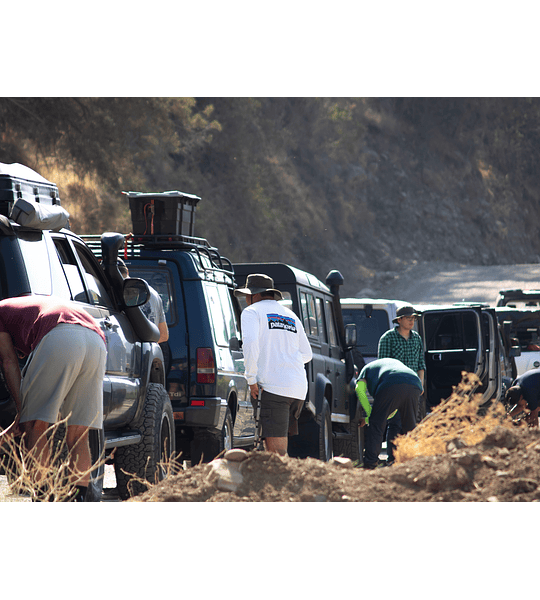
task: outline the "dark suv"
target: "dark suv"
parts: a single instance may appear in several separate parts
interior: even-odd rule
[[[53,210],[59,203],[57,188],[32,171],[21,166],[0,164],[0,298],[34,294],[56,296],[82,307],[96,319],[106,336],[108,353],[105,379],[103,383],[104,401],[104,429],[90,431],[90,445],[95,462],[103,451],[113,457],[119,495],[123,499],[146,488],[132,479],[132,475],[150,480],[162,475],[160,461],[171,457],[175,450],[174,427],[171,403],[165,389],[165,366],[162,351],[157,343],[158,331],[146,318],[138,306],[132,306],[131,292],[142,289],[144,302],[148,294],[147,283],[136,279],[123,280],[117,268],[117,255],[124,242],[124,235],[113,233],[104,236],[102,242],[103,261],[101,265],[82,239],[65,228],[55,231],[23,227],[9,218],[17,199],[27,197],[30,201]],[[12,422],[15,414],[14,404],[5,386],[0,384],[0,424],[4,429]],[[104,468],[102,464],[92,474],[91,487],[95,501],[101,497]]]
[[[288,452],[290,456],[303,458],[309,456],[328,461],[336,454],[356,460],[362,460],[363,432],[358,426],[360,412],[354,388],[356,371],[353,353],[356,345],[356,325],[344,326],[339,298],[339,289],[344,279],[338,271],[330,271],[325,284],[312,274],[282,263],[244,263],[234,265],[234,270],[241,287],[250,273],[263,273],[273,278],[275,287],[281,291],[284,298],[282,302],[301,318],[313,352],[313,359],[306,366],[308,382],[308,392],[299,421],[299,435],[289,438]]]
[[[252,447],[256,440],[255,422],[245,374],[239,325],[240,307],[232,292],[235,288],[232,264],[204,239],[193,236],[194,209],[199,197],[180,192],[148,193],[128,192],[134,233],[127,243],[122,255],[131,275],[146,280],[162,297],[170,337],[162,346],[166,365],[166,387],[172,404],[176,435],[176,448],[181,458],[194,464],[211,460],[223,450],[235,447]],[[95,252],[99,253],[99,236],[82,236]]]

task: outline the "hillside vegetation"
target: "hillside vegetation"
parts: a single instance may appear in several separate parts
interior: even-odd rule
[[[454,262],[471,265],[535,263],[540,255],[540,190],[536,175],[540,165],[540,99],[393,98],[0,98],[0,163],[22,162],[58,184],[63,203],[70,213],[72,229],[78,233],[99,233],[106,230],[130,231],[128,202],[121,191],[162,191],[176,189],[201,196],[196,215],[196,235],[205,237],[232,261],[283,261],[308,270],[324,280],[329,270],[337,267],[346,278],[344,293],[351,296],[367,288],[376,290],[384,274],[398,272],[416,262]]]

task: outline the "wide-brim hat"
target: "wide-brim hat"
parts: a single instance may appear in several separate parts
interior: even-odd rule
[[[416,316],[416,317],[420,316],[420,314],[416,312],[416,311],[413,306],[407,305],[406,306],[400,307],[396,312],[396,317],[392,319],[393,323],[397,323],[398,321],[401,317],[410,316]]]
[[[234,296],[245,295],[252,295],[265,292],[268,293],[273,293],[274,299],[278,300],[283,299],[282,293],[278,290],[274,288],[274,283],[272,278],[263,274],[251,274],[247,276],[246,283],[244,288],[238,288],[234,290]]]

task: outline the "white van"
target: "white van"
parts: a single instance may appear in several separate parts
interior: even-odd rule
[[[357,347],[366,364],[377,358],[379,339],[386,331],[394,327],[392,320],[396,315],[396,311],[401,307],[410,304],[403,301],[397,300],[366,298],[343,298],[341,304],[344,324],[355,324],[357,329]],[[356,359],[358,368],[362,366],[359,359]]]

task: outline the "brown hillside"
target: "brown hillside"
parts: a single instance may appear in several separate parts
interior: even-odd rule
[[[58,183],[75,232],[86,233],[130,229],[127,202],[121,190],[158,191],[177,188],[200,196],[195,233],[208,239],[233,261],[285,261],[312,272],[323,279],[331,268],[339,268],[346,278],[345,295],[353,295],[363,288],[377,288],[384,273],[398,272],[417,261],[480,265],[533,263],[540,254],[538,230],[540,193],[536,181],[540,107],[539,99],[393,98],[170,98],[1,98],[0,103],[0,162],[24,162]]]

